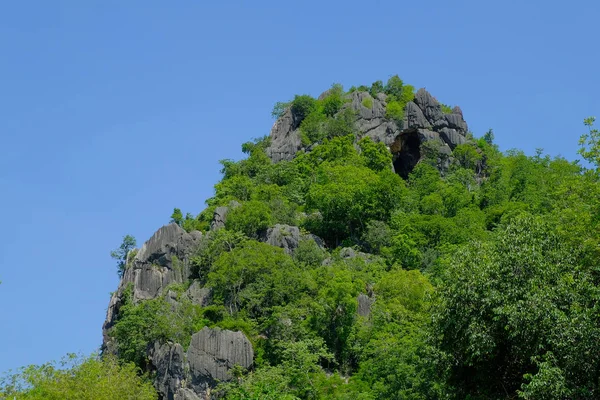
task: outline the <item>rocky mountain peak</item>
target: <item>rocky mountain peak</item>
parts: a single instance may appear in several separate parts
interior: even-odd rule
[[[433,142],[442,156],[439,162],[440,169],[447,167],[447,157],[456,146],[467,141],[468,126],[459,107],[454,107],[450,113],[445,113],[440,103],[426,90],[421,88],[414,95],[414,99],[405,104],[403,120],[393,120],[387,111],[388,97],[385,93],[379,93],[374,97],[367,91],[356,90],[344,95],[345,102],[340,112],[349,107],[354,112],[357,139],[368,136],[377,142],[384,142],[393,154],[395,171],[405,178],[423,156],[422,145],[426,142]],[[266,152],[274,162],[293,159],[298,152],[306,150],[307,146],[302,143],[301,122],[293,112],[290,106],[275,122],[270,133],[270,146]],[[319,99],[323,101],[330,93],[330,89],[320,95]]]

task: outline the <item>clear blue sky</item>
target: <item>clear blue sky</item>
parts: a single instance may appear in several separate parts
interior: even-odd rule
[[[531,154],[540,146],[548,153],[574,159],[584,117],[600,113],[598,55],[600,3],[593,1],[326,1],[69,1],[13,1],[0,4],[0,183],[1,187],[0,284],[0,371],[59,358],[67,352],[92,352],[101,344],[101,328],[110,294],[118,284],[114,261],[108,255],[126,233],[134,235],[140,244],[168,220],[174,206],[198,214],[219,176],[219,159],[240,157],[240,143],[268,133],[273,122],[269,114],[274,103],[300,93],[317,95],[336,81],[348,86],[365,84],[397,74],[416,87],[425,87],[442,102],[461,106],[469,126],[477,137],[493,127],[501,149],[518,147]]]

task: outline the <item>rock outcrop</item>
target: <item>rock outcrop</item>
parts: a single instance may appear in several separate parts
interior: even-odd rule
[[[316,235],[310,234],[302,234],[297,226],[293,226],[282,224],[276,224],[274,227],[268,228],[261,240],[273,246],[282,248],[287,254],[292,255],[302,240],[313,240],[319,247],[324,248],[324,241]]]
[[[426,142],[434,142],[429,146],[436,148],[441,157],[437,165],[442,171],[448,164],[444,158],[458,145],[466,142],[467,126],[460,108],[455,106],[451,114],[445,114],[439,102],[424,89],[420,89],[416,92],[414,100],[408,103],[405,108],[405,116],[403,121],[394,121],[386,117],[387,96],[380,92],[375,98],[365,91],[355,91],[346,95],[347,99],[346,107],[350,107],[356,114],[355,124],[359,138],[367,136],[376,141],[385,143],[394,155],[394,169],[404,178],[423,157],[422,145]],[[301,142],[299,127],[300,123],[289,108],[273,125],[270,135],[270,146],[266,151],[274,162],[293,159],[297,152],[305,150]],[[328,92],[324,92],[319,98],[325,98]]]
[[[358,306],[357,309],[357,314],[363,317],[369,317],[371,313],[371,308],[374,302],[374,298],[368,296],[368,295],[364,294],[360,294],[357,299]]]
[[[163,400],[189,399],[188,400],[209,398],[210,390],[220,381],[226,381],[232,378],[228,371],[236,364],[248,369],[253,363],[254,352],[251,344],[244,333],[205,327],[200,331],[194,334],[186,353],[180,344],[172,343],[161,344],[155,343],[149,354],[150,362],[156,374],[155,386]]]
[[[133,259],[129,261],[117,290],[111,297],[103,330],[104,341],[103,348],[111,352],[111,341],[107,334],[109,329],[113,326],[122,303],[125,290],[130,286],[132,290],[132,298],[134,302],[156,298],[163,293],[163,289],[172,283],[183,283],[187,281],[190,275],[189,257],[197,247],[202,237],[201,233],[197,231],[188,233],[174,222],[160,228],[139,250]]]

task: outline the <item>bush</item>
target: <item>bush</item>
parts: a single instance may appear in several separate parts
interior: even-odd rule
[[[337,114],[334,118],[327,120],[324,127],[325,135],[328,138],[332,138],[336,137],[349,135],[354,133],[356,129],[354,124],[356,117],[354,112],[351,108],[346,108],[341,112]]]
[[[300,125],[300,130],[302,142],[306,146],[318,142],[325,138],[324,125],[327,119],[326,119],[325,115],[320,112],[316,110],[311,113],[304,119]]]
[[[445,104],[441,103],[441,109],[444,114],[452,114],[452,107],[449,106]]]
[[[362,105],[363,106],[368,109],[372,109],[373,105],[373,99],[370,97],[364,97],[361,103]]]
[[[338,84],[334,84],[330,90],[329,95],[322,100],[323,111],[325,115],[329,117],[333,117],[341,108],[344,102],[343,99],[343,90],[342,86]]]
[[[291,109],[296,119],[296,123],[301,123],[310,113],[316,110],[318,105],[317,100],[312,97],[308,95],[296,95],[294,99],[291,104]]]
[[[240,206],[233,208],[228,212],[225,227],[229,230],[241,232],[247,236],[252,238],[256,238],[273,223],[271,211],[268,205],[260,201],[253,200],[244,203]]]
[[[392,101],[387,103],[386,112],[386,118],[390,119],[394,121],[398,124],[401,124],[404,118],[404,106],[398,101]]]

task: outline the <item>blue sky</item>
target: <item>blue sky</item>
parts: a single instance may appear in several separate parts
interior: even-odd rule
[[[317,95],[336,81],[346,86],[365,84],[397,74],[416,87],[425,87],[444,104],[460,105],[471,130],[477,137],[492,127],[501,149],[520,148],[530,155],[539,147],[550,154],[575,159],[579,134],[584,133],[583,118],[600,113],[598,66],[598,19],[600,3],[592,1],[439,1],[417,2],[381,1],[140,1],[74,1],[4,1],[0,7],[0,184],[5,194],[0,197],[0,281],[0,372],[23,365],[57,359],[68,352],[92,352],[101,344],[101,327],[111,292],[118,283],[114,261],[108,255],[126,233],[134,235],[140,244],[167,221],[174,207],[197,214],[219,178],[219,159],[241,157],[240,143],[268,134],[273,121],[270,114],[274,102],[290,99],[296,92]]]

